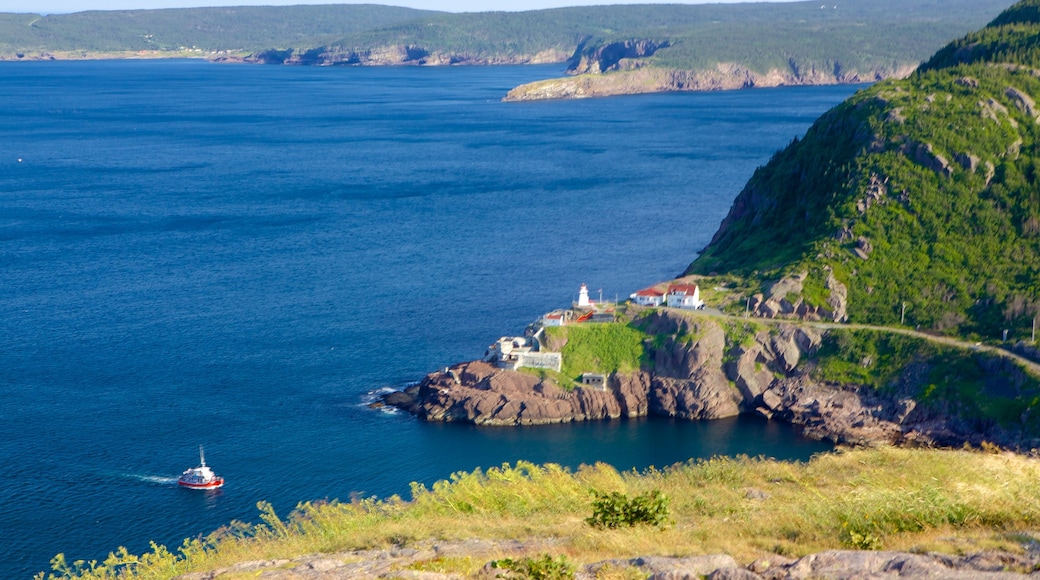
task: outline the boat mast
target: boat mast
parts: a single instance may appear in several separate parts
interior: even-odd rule
[[[200,453],[200,459],[201,467],[205,467],[206,466],[204,456],[203,446],[200,443],[199,447]]]

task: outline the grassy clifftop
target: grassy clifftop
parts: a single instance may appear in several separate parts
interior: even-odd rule
[[[1036,0],[1016,4],[984,29],[946,47],[907,80],[880,82],[822,116],[807,133],[754,173],[704,253],[690,265],[689,273],[731,272],[757,279],[764,287],[783,277],[807,272],[806,287],[823,288],[829,271],[848,288],[848,320],[878,324],[905,324],[939,331],[992,337],[1009,328],[1011,339],[1029,338],[1033,317],[1040,309],[1040,194],[1037,180],[1040,82],[1040,27]]]
[[[1033,528],[1040,517],[1039,464],[1026,457],[975,452],[881,448],[822,455],[804,464],[745,458],[699,461],[641,474],[621,473],[601,463],[572,472],[553,465],[537,466],[525,463],[454,475],[429,489],[413,485],[412,498],[300,504],[294,513],[281,518],[262,502],[259,524],[233,523],[202,539],[188,540],[174,553],[162,547],[140,557],[118,550],[104,563],[71,563],[59,556],[52,578],[108,579],[118,577],[166,579],[193,572],[217,570],[219,575],[185,576],[230,579],[256,575],[260,563],[275,571],[289,572],[302,554],[327,553],[326,566],[364,567],[366,554],[354,551],[378,549],[414,556],[394,562],[390,575],[420,572],[474,575],[491,559],[543,554],[579,565],[619,558],[727,553],[744,565],[758,558],[798,557],[827,549],[880,549],[961,554],[996,549],[1005,552],[1004,565],[1014,567],[1015,559],[1038,541]],[[585,523],[593,510],[593,492],[638,495],[656,491],[667,497],[669,517],[666,525],[598,529]],[[443,544],[466,540],[471,551],[435,554],[420,549],[431,540]],[[615,578],[636,578],[638,572],[616,562],[602,571]],[[504,541],[490,552],[478,552],[476,537]]]

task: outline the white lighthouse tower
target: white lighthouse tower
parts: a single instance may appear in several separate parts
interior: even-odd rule
[[[592,304],[589,299],[588,289],[586,284],[582,283],[580,287],[578,300],[577,305],[578,308],[591,308]]]

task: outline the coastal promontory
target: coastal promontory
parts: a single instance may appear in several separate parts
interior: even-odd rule
[[[807,434],[840,442],[887,442],[952,446],[986,442],[1023,451],[1036,447],[1040,433],[1040,370],[1035,342],[1040,310],[1040,204],[1037,194],[1037,140],[1040,135],[1040,51],[1037,0],[1025,0],[1006,11],[985,28],[947,46],[906,79],[878,82],[822,116],[812,127],[753,174],[709,244],[684,273],[719,311],[716,317],[658,303],[647,310],[634,304],[610,325],[625,327],[625,332],[581,328],[579,311],[570,330],[549,328],[538,346],[561,352],[563,366],[552,373],[543,369],[494,369],[474,363],[433,374],[390,402],[430,420],[502,425],[613,418],[653,414],[701,420],[749,412],[801,425]],[[629,340],[628,360],[607,355]],[[601,375],[602,382],[585,383],[586,374]],[[624,50],[660,50],[660,45]]]

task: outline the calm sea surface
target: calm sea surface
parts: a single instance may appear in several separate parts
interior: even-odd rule
[[[700,423],[648,420],[512,429],[423,424],[406,415],[369,410],[365,405],[379,389],[402,386],[443,365],[479,356],[491,341],[572,300],[582,282],[609,299],[679,274],[708,241],[737,193],[756,167],[855,89],[851,87],[801,88],[706,94],[670,94],[580,101],[503,104],[498,99],[516,84],[560,74],[552,67],[414,68],[310,68],[231,66],[182,61],[0,64],[0,461],[0,578],[29,578],[60,551],[72,559],[100,559],[121,544],[139,553],[153,540],[176,547],[183,538],[206,533],[234,519],[256,521],[256,501],[270,500],[283,515],[303,500],[407,493],[411,481],[430,483],[457,471],[524,459],[572,466],[604,460],[622,469],[667,465],[692,458],[741,453],[803,460],[826,446],[804,440],[785,425],[745,419]],[[214,493],[177,489],[173,477],[196,462],[199,443],[228,485]]]

